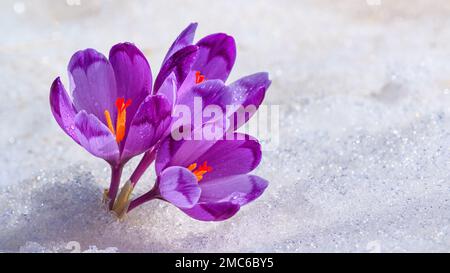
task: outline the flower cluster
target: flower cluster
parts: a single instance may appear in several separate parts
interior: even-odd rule
[[[120,218],[136,207],[151,200],[158,199],[172,203],[192,218],[205,221],[219,221],[227,219],[236,214],[240,207],[258,198],[269,184],[263,178],[249,174],[261,161],[261,146],[255,138],[235,131],[251,118],[251,113],[240,119],[236,116],[240,109],[251,106],[256,110],[261,103],[270,84],[267,73],[258,73],[244,77],[230,84],[225,84],[236,59],[236,45],[232,37],[222,33],[209,35],[193,43],[197,23],[192,23],[179,35],[170,48],[154,81],[149,63],[142,52],[132,43],[120,43],[111,48],[108,58],[93,49],[78,51],[72,57],[68,66],[70,96],[58,76],[52,84],[50,92],[50,104],[55,120],[70,137],[94,156],[102,158],[108,162],[112,169],[110,187],[104,191],[104,203]],[[132,200],[132,192],[142,175],[154,161],[157,178],[152,188],[146,193]],[[142,158],[132,175],[123,185],[120,191],[122,169],[130,159],[142,153]],[[175,138],[174,134],[184,130],[197,135],[206,129],[220,133],[220,137],[213,138]],[[213,106],[220,110],[227,110],[225,115],[210,115],[193,127],[195,112],[203,111]],[[182,106],[193,114],[189,118],[179,116]],[[194,107],[194,99],[202,99],[200,109]]]

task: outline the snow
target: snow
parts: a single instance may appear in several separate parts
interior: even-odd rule
[[[434,6],[425,1],[368,1],[362,0],[330,1],[213,1],[101,1],[30,1],[1,1],[0,6],[0,75],[2,102],[0,109],[0,205],[0,251],[45,252],[159,252],[264,251],[287,252],[362,252],[449,251],[450,247],[450,155],[450,51],[447,45],[450,40],[449,17],[450,3],[438,0]],[[209,223],[192,220],[170,204],[154,201],[135,210],[122,222],[117,221],[101,207],[102,190],[108,185],[109,170],[104,162],[91,156],[64,134],[53,119],[48,104],[50,82],[59,74],[67,84],[66,66],[72,53],[78,49],[93,47],[107,54],[111,45],[120,41],[132,41],[144,50],[155,73],[172,40],[191,21],[199,22],[198,36],[220,31],[234,35],[238,45],[238,58],[230,80],[259,71],[269,71],[273,82],[265,101],[269,105],[280,105],[280,144],[276,149],[264,151],[263,161],[255,173],[269,180],[269,188],[261,198],[245,207],[233,218],[225,222]],[[136,193],[142,193],[151,187],[155,175],[148,173],[139,184]],[[134,159],[124,171],[124,178],[128,177],[136,164]]]

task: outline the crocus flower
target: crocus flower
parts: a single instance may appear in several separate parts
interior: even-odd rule
[[[171,203],[193,218],[204,221],[219,221],[227,219],[237,213],[240,207],[258,198],[266,189],[268,182],[262,178],[248,173],[257,167],[261,159],[261,148],[258,141],[246,135],[235,133],[233,140],[206,141],[202,140],[184,140],[176,141],[169,137],[161,145],[158,149],[155,166],[157,177],[156,183],[152,190],[131,202],[129,209],[130,210],[143,203],[158,198]]]
[[[164,93],[175,108],[175,105],[186,105],[191,109],[192,117],[196,114],[193,107],[194,97],[202,98],[203,104],[201,109],[195,109],[200,112],[209,105],[219,105],[225,113],[226,105],[236,105],[243,108],[252,105],[256,111],[263,100],[266,92],[271,83],[267,73],[258,73],[243,77],[234,82],[229,85],[224,85],[234,65],[236,57],[236,44],[233,37],[223,33],[215,33],[202,38],[194,46],[193,44],[197,23],[191,23],[187,28],[182,31],[172,44],[163,62],[162,68],[157,77],[155,83],[155,93],[171,91],[170,89],[164,89],[158,90],[159,83],[164,81],[169,74],[175,72],[177,73],[176,79],[179,87],[175,93]],[[233,131],[240,127],[250,118],[253,113],[250,113],[245,119],[238,123],[227,129]],[[226,119],[231,119],[234,112],[228,112],[229,116],[223,117]],[[184,65],[179,65],[180,59],[184,60],[189,59],[189,61],[184,61]],[[172,68],[174,64],[178,64],[178,69],[174,71]],[[212,121],[205,120],[204,123]],[[196,46],[197,51],[193,50]],[[235,110],[239,110],[236,106]]]
[[[237,112],[240,107],[244,108],[251,105],[257,110],[262,101],[271,82],[267,73],[258,73],[246,76],[228,85],[225,84],[235,62],[236,56],[236,45],[233,37],[223,33],[217,33],[206,36],[193,45],[197,23],[191,23],[175,40],[164,58],[161,69],[156,78],[154,90],[155,94],[164,94],[170,102],[174,110],[178,104],[189,107],[191,115],[190,124],[194,124],[193,120],[195,115],[202,115],[201,111],[210,105],[220,106],[225,114],[228,105],[239,106],[234,108]],[[206,123],[222,123],[221,127],[232,132],[248,121],[254,112],[245,115],[243,120],[235,118],[235,112],[227,112],[222,121],[211,119],[204,119],[202,126]],[[135,185],[145,171],[155,159],[156,149],[147,152],[130,178],[131,183]],[[177,83],[177,89],[159,88],[169,81],[168,78]],[[177,124],[177,118],[173,118],[172,123],[169,129],[176,129],[187,124],[183,122]],[[203,103],[201,109],[194,109],[194,97],[201,98]],[[229,120],[239,120],[230,124]]]
[[[102,158],[108,162],[112,168],[111,186],[107,196],[111,199],[110,209],[116,196],[120,181],[120,177],[123,165],[131,158],[148,150],[157,143],[170,124],[171,118],[171,105],[165,96],[160,94],[156,95],[152,94],[152,79],[150,67],[142,52],[135,46],[129,43],[121,43],[112,47],[109,54],[109,59],[93,49],[88,49],[76,52],[72,57],[68,65],[70,97],[58,77],[52,84],[50,94],[50,104],[53,115],[60,127],[75,141],[96,157]],[[164,84],[164,88],[173,89],[177,87],[169,82]]]

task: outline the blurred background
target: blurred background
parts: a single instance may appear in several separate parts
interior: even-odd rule
[[[56,0],[5,1],[0,1],[0,125],[0,203],[5,204],[0,210],[0,251],[67,251],[65,243],[79,241],[83,250],[94,244],[100,248],[116,247],[118,251],[442,251],[450,250],[449,213],[450,132],[449,128],[450,84],[450,1],[393,0],[215,1],[176,0],[172,1]],[[49,87],[57,75],[68,85],[66,66],[74,51],[92,47],[106,55],[113,44],[125,41],[134,42],[147,56],[155,76],[166,52],[174,39],[191,22],[199,22],[196,40],[209,33],[225,32],[235,37],[239,52],[229,82],[258,71],[268,71],[273,82],[265,100],[265,104],[280,105],[280,146],[278,150],[265,153],[263,161],[256,172],[270,181],[270,187],[261,199],[245,208],[233,219],[223,223],[202,223],[189,219],[175,208],[161,203],[150,204],[130,215],[126,223],[111,222],[98,207],[100,191],[107,182],[109,171],[104,162],[91,156],[66,136],[53,119],[48,103]],[[126,177],[136,161],[125,172]],[[142,191],[150,186],[141,184]]]

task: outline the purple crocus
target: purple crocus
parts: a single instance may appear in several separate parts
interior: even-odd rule
[[[236,46],[233,38],[223,33],[209,35],[192,44],[197,24],[193,22],[180,34],[167,52],[152,89],[152,77],[150,67],[145,57],[134,45],[127,43],[117,44],[110,50],[109,59],[91,48],[75,53],[68,65],[70,97],[58,77],[51,86],[50,102],[53,115],[60,126],[69,136],[93,155],[105,159],[111,166],[112,171],[110,188],[105,193],[110,208],[120,217],[143,202],[156,198],[163,199],[172,203],[194,218],[207,221],[225,220],[233,215],[244,205],[261,195],[268,183],[264,179],[248,174],[260,163],[261,152],[259,143],[248,136],[235,133],[233,140],[186,140],[176,141],[168,135],[179,127],[172,115],[177,106],[187,106],[193,117],[210,105],[218,106],[226,113],[222,120],[212,117],[206,119],[200,126],[217,125],[228,133],[233,132],[248,120],[254,112],[235,123],[230,122],[238,109],[253,106],[255,111],[262,102],[270,83],[267,73],[258,73],[244,77],[230,84],[225,84],[236,59]],[[157,180],[152,190],[130,203],[129,199],[136,183],[156,157]],[[123,166],[130,158],[146,152],[130,178],[117,196]],[[195,98],[201,98],[203,103],[199,110],[194,107]],[[225,111],[229,105],[236,106],[234,112]]]
[[[50,94],[50,104],[53,115],[60,127],[75,141],[96,157],[102,158],[110,164],[112,169],[111,186],[107,194],[110,200],[110,208],[112,208],[118,190],[123,165],[131,158],[150,149],[160,140],[171,121],[171,104],[163,94],[173,92],[176,87],[174,81],[164,82],[163,87],[171,91],[160,91],[162,94],[152,94],[152,77],[150,67],[142,52],[135,46],[129,43],[121,43],[112,47],[109,54],[109,59],[93,49],[88,49],[76,52],[72,57],[68,65],[69,81],[71,96],[67,93],[58,76],[52,84]]]
[[[193,45],[197,23],[191,23],[187,28],[182,31],[172,44],[163,62],[162,68],[157,77],[155,83],[155,89],[156,93],[168,91],[170,89],[164,89],[158,90],[156,87],[171,73],[175,72],[178,85],[177,93],[164,93],[174,107],[177,105],[185,105],[190,107],[192,116],[195,114],[193,106],[194,97],[202,98],[203,103],[202,108],[196,111],[200,111],[209,105],[218,105],[225,111],[226,105],[237,105],[244,108],[250,105],[254,106],[255,112],[264,99],[265,93],[271,82],[268,77],[268,73],[257,73],[243,77],[234,82],[229,85],[225,85],[236,59],[236,44],[234,38],[224,33],[217,33],[206,36]],[[237,129],[249,119],[253,113],[251,113],[244,120],[227,129],[233,131]],[[228,112],[229,116],[223,118],[232,119],[233,112]],[[178,64],[178,70],[172,69],[173,64]],[[185,65],[179,65],[181,59]],[[205,123],[211,121],[205,120]]]
[[[207,221],[220,221],[228,219],[238,212],[240,207],[258,198],[266,189],[268,182],[262,178],[248,173],[257,167],[261,159],[261,148],[258,141],[246,135],[235,133],[233,140],[206,141],[202,140],[184,140],[176,141],[171,138],[167,138],[158,149],[155,167],[157,176],[157,180],[152,190],[131,202],[129,209],[130,210],[143,203],[155,199],[161,199],[169,202],[176,206],[189,216],[198,220]]]
[[[228,85],[225,84],[236,60],[236,45],[233,37],[223,33],[215,33],[202,38],[197,43],[193,44],[197,23],[192,23],[182,31],[172,44],[163,61],[161,69],[156,78],[154,90],[155,94],[163,94],[167,97],[174,109],[180,104],[189,107],[192,115],[189,124],[194,124],[193,119],[195,115],[201,115],[200,111],[211,105],[218,105],[225,113],[227,106],[234,105],[235,112],[228,112],[228,116],[224,116],[222,121],[207,119],[203,120],[203,124],[208,123],[217,123],[226,130],[232,132],[248,121],[254,112],[249,113],[242,119],[237,119],[235,113],[238,110],[252,105],[255,112],[263,101],[266,91],[271,83],[267,73],[258,73],[243,77]],[[135,185],[145,171],[155,159],[156,148],[147,152],[130,178],[131,183]],[[178,89],[160,88],[169,79],[176,83]],[[194,109],[193,104],[196,97],[202,99],[203,104],[201,109]],[[170,129],[177,129],[185,123],[176,123],[178,118],[174,117]],[[239,121],[230,124],[230,119]]]

